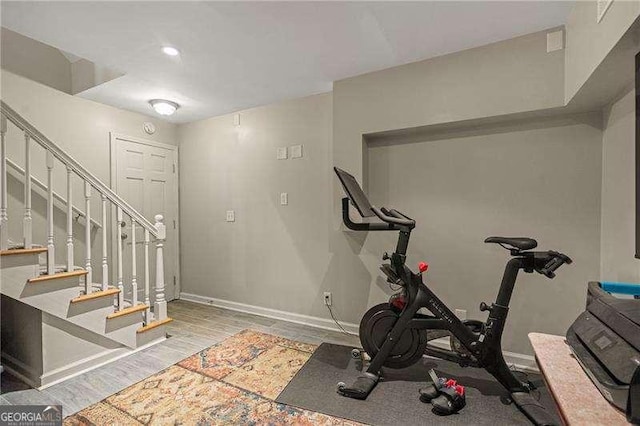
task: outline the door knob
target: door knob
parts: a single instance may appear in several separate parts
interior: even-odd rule
[[[121,239],[124,240],[128,238],[128,235],[126,233],[122,233],[121,235]]]

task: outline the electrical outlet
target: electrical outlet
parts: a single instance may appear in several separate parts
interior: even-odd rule
[[[455,312],[456,316],[461,320],[466,320],[467,318],[467,311],[463,309],[456,309]]]
[[[284,206],[284,205],[288,205],[288,193],[284,192],[280,194],[280,204]]]
[[[235,222],[235,214],[234,210],[228,210],[226,213],[226,221],[229,222]]]
[[[332,306],[332,296],[331,292],[324,292],[324,304],[327,306]]]

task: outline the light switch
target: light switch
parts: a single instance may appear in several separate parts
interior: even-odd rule
[[[234,210],[228,210],[226,213],[226,221],[229,222],[235,222],[235,214]]]
[[[280,204],[283,205],[288,205],[288,193],[284,192],[280,194]]]
[[[295,145],[290,147],[291,153],[291,157],[292,159],[297,158],[303,158],[302,145]]]
[[[288,155],[287,154],[287,147],[278,147],[277,150],[277,159],[279,160],[283,160],[287,159]]]
[[[234,117],[234,124],[235,126],[239,126],[240,124],[240,114],[234,114],[233,119]]]

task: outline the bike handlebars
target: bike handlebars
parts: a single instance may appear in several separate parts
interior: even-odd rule
[[[414,228],[416,223],[414,220],[394,209],[389,210],[383,207],[379,208],[371,205],[371,210],[382,222],[373,223],[363,222],[357,223],[352,221],[349,215],[349,198],[342,198],[342,205],[343,223],[350,229],[358,231],[389,231],[400,230],[403,228]]]
[[[389,224],[410,227],[412,228],[415,227],[415,221],[403,215],[395,210],[388,210],[384,208],[380,209],[372,205],[371,209],[376,216],[381,220]]]
[[[342,198],[342,210],[343,222],[347,228],[356,231],[394,231],[399,229],[398,227],[392,224],[377,222],[378,223],[358,222],[353,222],[349,215],[349,198]]]

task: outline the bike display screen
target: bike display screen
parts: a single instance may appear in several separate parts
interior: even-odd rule
[[[372,207],[368,199],[362,190],[355,177],[345,171],[335,167],[333,167],[346,193],[362,217],[372,217],[374,214],[371,208]]]

